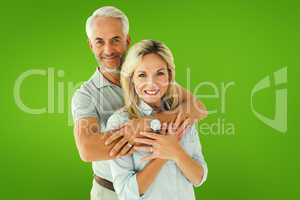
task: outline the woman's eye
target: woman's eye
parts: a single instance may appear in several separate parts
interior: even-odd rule
[[[165,73],[163,72],[158,72],[157,74],[160,76],[165,75]]]
[[[145,77],[145,74],[139,74],[138,77],[142,77],[141,78]]]

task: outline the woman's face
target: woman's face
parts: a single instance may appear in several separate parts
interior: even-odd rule
[[[151,54],[144,55],[133,74],[133,81],[136,92],[140,99],[153,106],[160,106],[161,97],[162,98],[166,92],[169,86],[169,75],[167,67],[167,63],[159,56],[157,54],[151,53]]]

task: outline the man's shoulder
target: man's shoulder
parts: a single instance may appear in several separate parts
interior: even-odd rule
[[[73,98],[77,98],[81,96],[89,96],[96,92],[97,92],[97,87],[94,82],[95,76],[96,76],[95,73],[87,80],[82,82],[80,86],[77,88],[73,94]]]

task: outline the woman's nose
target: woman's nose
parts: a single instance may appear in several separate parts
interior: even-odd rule
[[[147,77],[146,83],[148,86],[152,86],[152,87],[157,85],[156,82],[155,78],[151,77],[149,77],[148,79]]]

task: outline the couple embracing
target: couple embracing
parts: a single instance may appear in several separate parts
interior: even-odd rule
[[[130,43],[128,19],[124,13],[115,7],[107,6],[98,9],[89,17],[86,23],[86,30],[90,47],[100,65],[90,79],[84,83],[74,94],[72,101],[72,112],[75,125],[74,130],[75,140],[81,159],[87,162],[92,162],[94,176],[91,194],[91,200],[132,200],[145,199],[150,200],[181,199],[190,200],[195,199],[193,188],[202,184],[207,178],[208,169],[202,152],[200,140],[195,124],[199,120],[203,119],[207,114],[203,104],[196,99],[191,93],[175,82],[175,67],[172,52],[164,43],[156,40],[143,40],[129,47]]]

